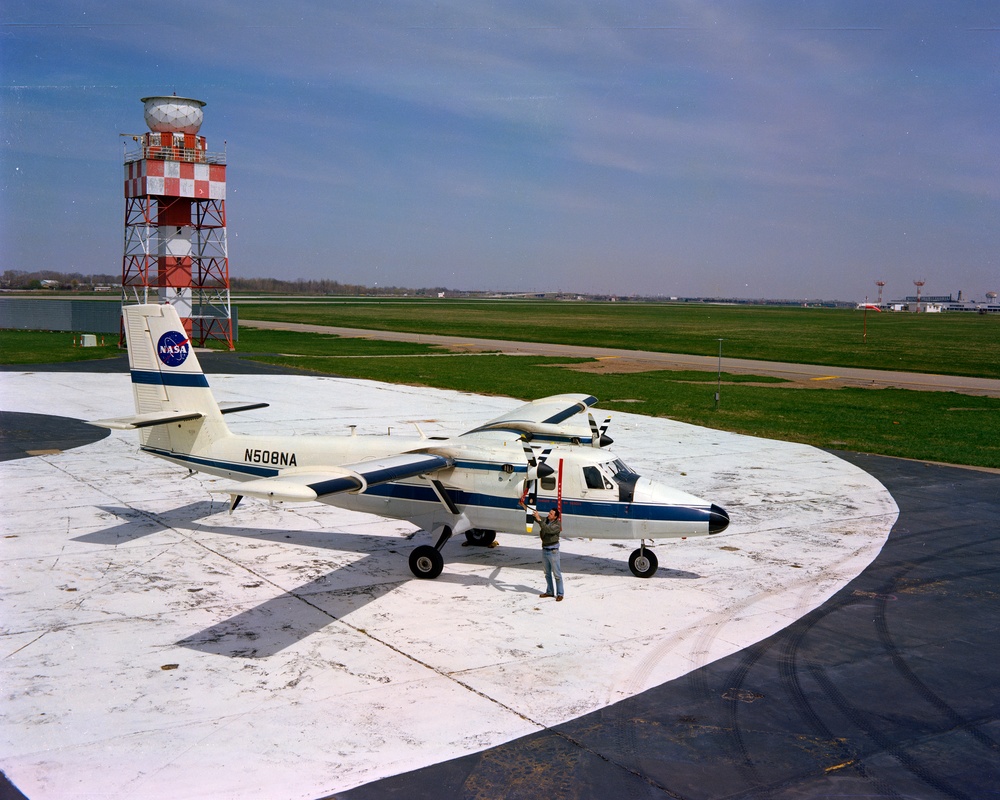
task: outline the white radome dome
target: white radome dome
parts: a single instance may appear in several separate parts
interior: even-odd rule
[[[151,132],[171,132],[197,134],[203,121],[203,101],[175,96],[152,96],[141,99],[144,104],[144,118]]]

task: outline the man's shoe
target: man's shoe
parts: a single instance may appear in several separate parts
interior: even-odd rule
[[[547,592],[539,595],[540,598],[549,598],[553,597],[553,595]]]
[[[561,601],[564,599],[563,596],[564,595],[560,595],[556,597],[557,602]]]

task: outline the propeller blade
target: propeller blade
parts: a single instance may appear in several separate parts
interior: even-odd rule
[[[605,434],[609,428],[611,420],[611,416],[607,416],[603,424],[600,428],[600,441],[601,447],[608,447],[615,441],[610,437]]]
[[[537,498],[537,460],[533,449],[527,441],[522,439],[523,447],[528,467],[524,484],[524,492],[522,496],[522,503],[525,509],[525,528],[527,534],[531,534],[533,530],[534,515]]]
[[[591,431],[592,441],[591,443],[593,447],[602,448],[610,446],[614,440],[605,434],[610,425],[611,417],[606,418],[603,425],[599,428],[592,414],[588,414],[588,419]]]
[[[546,462],[552,451],[551,447],[544,449],[538,457],[526,438],[522,437],[522,443],[528,466],[522,496],[522,502],[525,506],[526,517],[525,522],[526,532],[530,535],[533,531],[534,514],[537,507],[537,500],[538,478],[546,478],[556,473],[554,469]]]

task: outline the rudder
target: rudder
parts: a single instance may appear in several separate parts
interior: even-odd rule
[[[189,453],[198,446],[206,446],[220,436],[230,434],[179,316],[172,305],[143,304],[123,307],[123,313],[136,415],[183,413],[198,414],[198,419],[142,428],[142,446]]]

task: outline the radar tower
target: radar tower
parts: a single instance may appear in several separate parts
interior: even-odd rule
[[[223,340],[233,350],[233,337],[225,205],[226,191],[226,153],[209,153],[205,137],[197,135],[203,120],[203,101],[174,96],[142,97],[148,133],[127,136],[135,145],[131,150],[125,142],[124,173],[125,214],[121,305],[152,302],[171,303],[177,310],[188,335],[199,347],[209,339]]]

